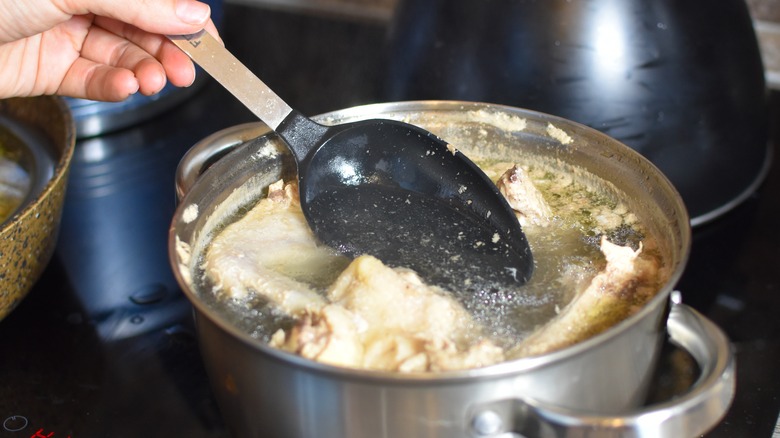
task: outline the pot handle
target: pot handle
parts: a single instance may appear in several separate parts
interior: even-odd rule
[[[475,438],[532,438],[640,437],[655,436],[696,437],[706,432],[724,416],[733,399],[735,388],[735,363],[734,354],[724,333],[713,323],[694,309],[681,303],[680,293],[676,291],[671,294],[671,308],[667,323],[667,330],[671,343],[691,353],[701,369],[701,374],[689,392],[666,402],[655,404],[623,416],[601,416],[558,407],[534,400],[524,399],[503,400],[477,406],[472,411],[469,424],[471,436]]]
[[[268,126],[261,122],[252,122],[233,126],[216,132],[204,138],[191,147],[185,154],[178,165],[176,175],[176,192],[177,200],[181,200],[192,187],[200,176],[215,162],[244,143],[260,136],[272,132]]]

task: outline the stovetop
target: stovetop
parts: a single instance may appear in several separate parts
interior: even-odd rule
[[[0,381],[0,436],[13,438],[158,437],[181,436],[210,438],[230,436],[211,393],[192,326],[192,308],[174,281],[167,258],[167,230],[175,207],[174,176],[179,159],[194,142],[224,127],[253,120],[252,116],[218,85],[209,81],[177,107],[137,127],[79,141],[73,162],[57,250],[44,275],[25,300],[0,325]],[[710,224],[696,229],[690,263],[678,286],[686,302],[720,325],[733,342],[738,368],[736,398],[726,417],[707,437],[771,437],[780,411],[780,380],[776,369],[780,361],[780,226],[780,171],[772,168],[763,185],[739,207]],[[340,18],[294,14],[226,4],[223,36],[230,48],[296,109],[311,115],[382,99],[374,80],[383,63],[376,49],[386,34],[381,23],[353,21]],[[780,113],[773,115],[773,126],[780,126]],[[774,95],[773,108],[780,102]]]

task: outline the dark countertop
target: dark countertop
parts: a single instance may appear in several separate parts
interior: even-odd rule
[[[194,142],[219,129],[254,119],[215,83],[207,81],[201,90],[186,102],[138,127],[80,142],[74,161],[57,254],[33,291],[0,326],[2,384],[0,388],[0,420],[24,416],[30,423],[22,432],[0,431],[0,437],[50,436],[57,438],[165,436],[228,437],[211,395],[192,331],[191,310],[172,277],[167,260],[167,229],[174,207],[173,177],[179,158]],[[760,188],[734,210],[711,223],[696,229],[689,265],[678,287],[685,301],[718,324],[732,340],[737,360],[737,394],[728,415],[707,437],[771,437],[780,411],[780,317],[780,170],[773,166]],[[229,48],[293,107],[309,115],[382,100],[381,77],[385,61],[380,50],[386,38],[386,24],[307,14],[294,14],[226,4],[224,38]],[[772,139],[780,139],[780,97],[772,95]]]

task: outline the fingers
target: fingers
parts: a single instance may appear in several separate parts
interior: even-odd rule
[[[131,25],[103,17],[95,17],[89,32],[83,39],[83,43],[79,49],[80,59],[74,63],[64,78],[57,93],[61,94],[98,100],[121,100],[136,92],[146,95],[151,95],[161,91],[167,81],[179,87],[192,85],[195,78],[194,65],[188,57],[165,37],[143,31]],[[212,23],[208,26],[216,33]]]
[[[129,25],[114,20],[98,17],[94,23],[109,32],[92,32],[86,42],[81,55],[98,62],[131,69],[138,73],[134,66],[140,56],[153,57],[162,67],[161,72],[176,86],[188,86],[192,84],[195,78],[195,72],[193,64],[189,57],[180,50],[165,37],[155,34],[151,34]],[[113,50],[127,50],[129,57],[120,57]],[[147,88],[143,82],[141,86],[141,93],[160,91]],[[122,45],[122,40],[130,41],[134,44]],[[110,37],[115,34],[115,38]]]
[[[120,37],[132,42],[158,60],[161,64],[171,83],[178,87],[191,85],[195,78],[194,65],[187,55],[162,35],[148,33],[125,23],[103,17],[96,17],[95,24]],[[219,34],[213,22],[209,19],[205,27],[214,37],[221,41]],[[100,53],[106,53],[106,49],[102,48],[96,52]],[[93,58],[97,61],[107,59],[101,58]]]
[[[215,28],[209,17],[210,10],[207,4],[194,0],[44,0],[0,1],[0,44],[9,43],[24,47],[26,55],[16,62],[24,63],[26,70],[39,71],[36,75],[12,79],[16,84],[8,89],[19,89],[13,93],[25,95],[56,92],[60,94],[97,100],[121,100],[136,92],[149,95],[160,91],[167,81],[177,86],[188,86],[194,81],[195,73],[192,61],[162,35],[193,33],[206,28],[219,39]],[[42,41],[33,48],[30,41]],[[19,52],[10,49],[5,44],[5,52]],[[0,67],[10,71],[11,66]],[[38,53],[30,53],[36,48]]]
[[[152,54],[124,38],[94,25],[84,40],[79,59],[74,62],[63,79],[58,93],[70,95],[76,94],[95,100],[121,100],[136,92],[146,95],[151,95],[160,92],[166,83],[166,71],[162,64]],[[145,39],[154,40],[153,35],[146,34]]]
[[[124,38],[95,26],[90,31],[85,39],[81,52],[81,57],[99,64],[132,71],[137,79],[139,91],[143,94],[148,95],[159,92],[164,86],[166,82],[166,73],[161,63],[146,50]],[[154,39],[152,35],[148,35],[145,39]]]
[[[101,101],[122,101],[139,90],[139,85],[135,75],[132,71],[99,64],[83,58],[79,58],[72,64],[56,94]]]

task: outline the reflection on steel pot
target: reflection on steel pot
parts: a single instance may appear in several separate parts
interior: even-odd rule
[[[595,337],[555,352],[476,369],[428,374],[401,374],[340,368],[318,363],[269,347],[243,331],[212,305],[211,290],[200,291],[198,259],[214,231],[257,198],[269,184],[295,170],[287,155],[259,153],[279,141],[259,124],[242,125],[216,133],[196,145],[181,162],[176,188],[182,200],[171,225],[168,249],[177,279],[196,308],[197,329],[205,362],[225,420],[237,436],[323,437],[481,437],[520,433],[526,436],[608,436],[670,433],[674,436],[694,436],[714,425],[725,412],[733,394],[733,359],[724,335],[707,320],[676,301],[667,320],[669,297],[687,262],[690,240],[689,218],[677,192],[653,165],[629,148],[590,128],[545,114],[502,106],[461,102],[405,102],[357,107],[320,116],[318,121],[339,123],[368,118],[397,118],[423,127],[468,151],[468,142],[486,134],[506,140],[490,152],[495,159],[512,160],[522,155],[551,157],[607,180],[625,193],[629,207],[654,236],[662,236],[659,246],[670,275],[658,294],[635,314]],[[675,403],[653,407],[638,414],[635,410],[642,402],[666,332],[674,342],[690,350],[704,371],[695,389]],[[550,123],[567,132],[573,142],[552,141],[547,127]]]
[[[8,219],[0,224],[0,319],[6,316],[24,297],[46,267],[54,251],[61,215],[68,172],[75,144],[75,127],[68,108],[60,99],[51,97],[0,99],[0,153],[13,149],[17,153],[19,170],[30,178],[20,204]]]

